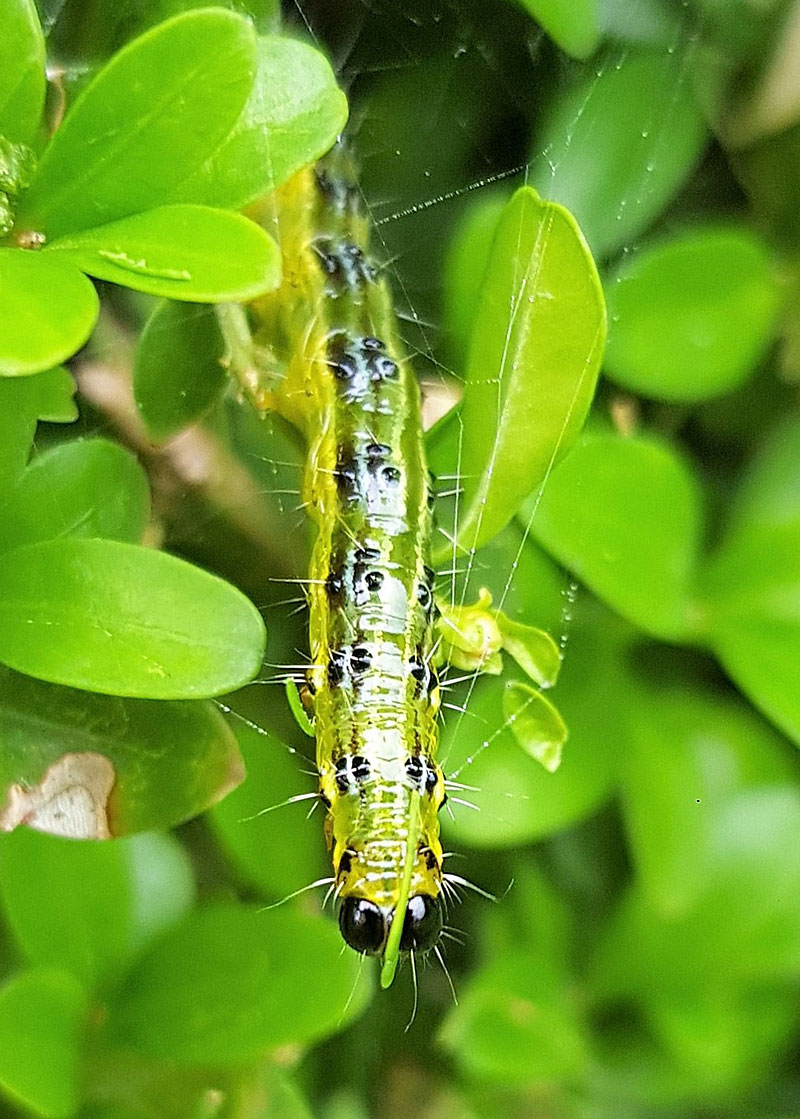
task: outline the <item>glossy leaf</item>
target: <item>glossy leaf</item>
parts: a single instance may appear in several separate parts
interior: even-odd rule
[[[225,345],[213,309],[167,301],[155,310],[141,334],[135,357],[133,386],[137,407],[153,441],[165,440],[202,416],[220,396],[228,381],[222,363],[225,353]]]
[[[30,963],[63,968],[91,988],[98,988],[114,980],[125,965],[191,906],[194,889],[188,858],[176,841],[168,836],[149,834],[110,843],[87,843],[40,834],[25,828],[12,834],[0,837],[0,893],[8,923]]]
[[[75,382],[67,369],[59,366],[26,379],[26,384],[36,394],[38,419],[53,423],[70,423],[78,418],[78,408],[74,398],[76,390]]]
[[[59,536],[101,537],[140,542],[149,517],[150,503],[147,477],[133,456],[121,447],[102,439],[61,444],[36,457],[15,483],[0,494],[0,552]]]
[[[614,992],[649,991],[651,995],[690,990],[716,976],[725,975],[728,983],[777,981],[800,975],[800,854],[792,840],[800,823],[800,791],[795,784],[745,789],[730,798],[713,819],[709,850],[714,873],[686,913],[668,917],[654,910],[638,890],[628,895],[611,927],[598,964],[602,984]]]
[[[591,54],[597,45],[599,37],[599,16],[597,0],[521,0],[522,4],[541,25],[547,33],[562,50],[576,58],[583,58]]]
[[[240,1064],[286,1044],[302,1044],[332,1034],[363,1011],[371,986],[366,968],[351,999],[360,968],[356,954],[342,951],[338,929],[328,920],[281,910],[260,911],[240,905],[220,905],[196,911],[158,942],[133,969],[111,1014],[113,1034],[146,1054],[184,1064]]]
[[[38,419],[67,423],[77,418],[77,409],[72,398],[75,388],[74,383],[65,369],[57,368],[22,378],[0,377],[0,475],[5,483],[23,471],[28,459]]]
[[[234,125],[249,95],[255,71],[255,36],[248,20],[216,7],[186,12],[151,29],[117,53],[81,93],[48,146],[18,215],[18,228],[40,230],[50,239],[91,228],[161,205],[168,192],[200,166]]]
[[[707,135],[703,115],[695,99],[691,71],[684,46],[674,50],[674,43],[669,50],[642,52],[628,51],[618,59],[609,58],[597,74],[592,67],[565,96],[560,90],[536,138],[536,149],[531,168],[531,180],[544,197],[552,198],[572,210],[594,254],[603,258],[633,240],[653,222],[692,171],[704,147]]]
[[[265,36],[258,39],[258,66],[253,89],[238,121],[202,166],[174,187],[166,200],[201,203],[237,209],[275,189],[302,167],[311,163],[328,151],[343,130],[347,119],[347,102],[324,55],[307,44],[287,37]]]
[[[526,496],[542,484],[554,461],[566,451],[581,427],[592,398],[605,340],[605,309],[595,267],[577,226],[566,210],[541,200],[531,188],[520,188],[506,206],[496,232],[473,330],[461,414],[463,425],[462,457],[471,467],[464,479],[463,510],[456,533],[461,546],[471,550],[490,540],[513,516]]]
[[[509,653],[532,680],[541,687],[551,687],[556,683],[561,665],[561,654],[553,639],[547,632],[532,626],[517,622],[505,615],[501,610],[496,613],[497,624],[502,637],[503,649]]]
[[[31,1114],[49,1119],[66,1119],[74,1114],[80,1099],[80,1071],[83,1028],[88,1009],[86,996],[80,984],[68,974],[54,969],[36,968],[16,973],[0,989],[0,1088]]]
[[[51,242],[45,253],[67,261],[93,276],[154,295],[194,302],[211,302],[248,300],[274,288],[280,283],[280,255],[277,245],[258,225],[239,215],[201,206],[177,205],[158,207],[100,227],[82,230]]]
[[[605,367],[616,382],[638,393],[666,400],[696,401],[735,389],[752,371],[774,334],[781,297],[777,274],[766,244],[746,230],[710,228],[692,230],[627,258],[607,286],[610,326]]]
[[[1,668],[0,683],[0,829],[9,830],[21,824],[54,834],[91,838],[125,835],[149,829],[172,827],[210,807],[244,778],[242,762],[235,740],[218,710],[212,704],[124,699],[91,694],[49,684]]]
[[[507,190],[481,190],[456,224],[444,261],[444,314],[449,336],[448,341],[457,359],[453,364],[456,369],[464,368],[468,343],[480,297],[481,287],[498,223],[509,198]]]
[[[230,723],[235,729],[246,767],[246,780],[215,807],[210,817],[216,833],[242,879],[257,888],[269,899],[278,900],[331,872],[329,858],[320,837],[318,814],[308,815],[314,797],[292,803],[291,798],[317,792],[303,771],[305,761],[272,734],[258,731],[233,716]],[[281,857],[272,857],[278,850]]]
[[[627,748],[621,756],[622,801],[632,854],[645,895],[653,909],[670,918],[686,913],[713,881],[717,870],[717,833],[720,818],[738,792],[750,788],[774,786],[794,780],[796,769],[781,737],[744,705],[703,692],[695,695],[674,685],[665,690],[660,682],[643,693],[637,716],[632,722]]]
[[[466,716],[451,712],[445,722],[440,752],[447,777],[466,782],[472,787],[466,798],[479,807],[478,812],[457,804],[453,805],[454,820],[442,819],[448,842],[489,849],[517,846],[555,833],[586,817],[609,797],[615,778],[616,759],[626,740],[628,715],[634,696],[634,684],[623,674],[614,619],[604,615],[596,627],[577,629],[570,635],[569,653],[552,695],[570,735],[559,769],[550,774],[521,748],[504,712],[505,678],[481,678],[472,689]],[[616,696],[612,719],[609,710],[609,696]],[[460,702],[456,691],[452,702]]]
[[[567,729],[558,711],[543,694],[524,683],[510,683],[506,688],[503,699],[503,711],[506,721],[520,746],[550,773],[554,773],[560,765],[563,747],[567,737]]]
[[[441,1033],[441,1043],[463,1070],[474,1077],[504,1086],[559,1081],[581,1075],[587,1060],[586,1041],[561,975],[545,961],[533,959],[521,949],[508,951],[476,973],[465,990],[460,992],[459,1005],[449,1014]]]
[[[0,38],[0,135],[15,143],[28,143],[33,138],[41,117],[45,92],[45,44],[34,0],[3,0],[0,4],[0,26],[3,32]]]
[[[531,523],[536,539],[603,600],[644,631],[666,639],[685,639],[700,622],[693,589],[701,526],[699,498],[694,480],[686,464],[669,448],[647,438],[626,438],[610,435],[595,435],[586,437],[553,472]]]
[[[264,645],[264,625],[254,606],[233,586],[179,559],[151,549],[109,540],[60,538],[7,552],[0,573],[0,662],[51,682],[117,695],[170,699],[207,697],[228,692],[249,681],[260,668]]]
[[[0,301],[4,309],[0,323],[0,375],[20,375],[40,372],[71,356],[89,337],[98,315],[98,299],[92,284],[71,264],[34,252],[0,248]]]
[[[727,671],[750,698],[796,742],[800,745],[800,701],[794,669],[800,650],[800,502],[797,495],[800,476],[800,425],[792,419],[778,428],[747,473],[741,493],[733,507],[730,528],[706,574],[705,582],[712,644]]]

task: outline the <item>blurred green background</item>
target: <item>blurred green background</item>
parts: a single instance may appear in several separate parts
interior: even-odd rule
[[[258,683],[226,700],[248,778],[222,802],[169,835],[151,833],[93,846],[20,829],[0,839],[0,1076],[7,1114],[105,1119],[730,1119],[794,1119],[800,1115],[800,459],[800,4],[786,0],[396,0],[300,0],[285,5],[281,28],[326,52],[351,103],[347,133],[360,163],[377,256],[387,267],[406,336],[430,399],[451,393],[461,371],[493,229],[505,199],[523,181],[574,211],[601,269],[610,317],[604,376],[585,434],[511,526],[476,557],[466,593],[488,585],[513,616],[551,629],[566,658],[554,697],[571,731],[560,770],[549,775],[520,748],[503,717],[503,680],[483,679],[451,693],[441,751],[446,772],[473,787],[443,822],[452,869],[498,897],[494,904],[469,891],[448,916],[447,976],[434,960],[419,969],[418,1007],[407,967],[389,992],[375,992],[372,967],[340,953],[337,927],[313,891],[272,910],[263,908],[328,873],[321,821],[303,802],[258,814],[314,786],[307,746],[288,715],[281,688]],[[153,496],[150,537],[235,582],[264,610],[270,634],[265,682],[307,647],[291,580],[303,574],[309,535],[297,494],[302,458],[291,432],[231,398],[214,407],[201,431],[212,468],[198,479],[175,446],[150,446],[129,399],[135,344],[154,301],[104,284],[99,329],[71,365],[81,391],[77,426],[39,425],[37,449],[99,433],[134,450],[148,470]],[[49,50],[68,95],[114,50],[190,0],[41,0]],[[197,741],[163,705],[141,709],[141,728],[105,698],[80,696],[83,723],[134,743],[160,720],[177,742]],[[13,744],[21,707],[40,710],[42,737],[54,688],[2,671],[0,732]],[[275,31],[280,13],[267,1],[233,6]],[[442,490],[459,467],[448,447],[432,447]],[[438,517],[447,527],[452,501],[443,497]]]

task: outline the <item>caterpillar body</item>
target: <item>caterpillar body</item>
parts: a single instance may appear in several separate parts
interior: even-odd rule
[[[444,777],[436,759],[440,689],[432,660],[435,613],[433,573],[427,563],[434,492],[425,459],[418,384],[400,342],[387,283],[368,258],[368,224],[344,156],[336,152],[322,168],[304,170],[281,190],[275,205],[285,266],[283,288],[256,304],[262,335],[285,372],[278,389],[264,404],[278,408],[303,431],[308,446],[303,495],[318,532],[311,557],[309,588],[311,661],[304,698],[313,712],[320,797],[327,810],[326,832],[331,849],[341,932],[346,942],[360,953],[384,956],[383,985],[390,984],[400,951],[427,951],[437,943],[441,930],[442,852],[437,814],[445,799]]]

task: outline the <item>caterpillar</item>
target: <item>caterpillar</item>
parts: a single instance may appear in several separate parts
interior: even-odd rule
[[[280,190],[276,202],[284,264],[283,288],[255,305],[261,339],[286,369],[278,389],[263,396],[262,405],[279,409],[304,433],[308,452],[302,494],[317,531],[310,564],[309,590],[311,663],[303,696],[313,713],[320,798],[327,811],[325,828],[332,855],[340,928],[346,943],[362,954],[384,956],[383,985],[392,981],[400,952],[425,952],[435,947],[442,930],[442,857],[437,813],[446,799],[444,777],[436,759],[440,688],[433,663],[435,607],[432,571],[428,563],[433,497],[422,434],[419,387],[399,339],[388,285],[368,257],[368,222],[361,213],[357,187],[341,150],[315,169],[305,169]]]
[[[444,873],[438,814],[446,799],[445,779],[436,757],[441,696],[436,664],[447,663],[470,673],[501,673],[504,648],[539,688],[552,686],[560,668],[561,654],[549,634],[506,617],[483,587],[475,604],[437,603],[429,557],[434,496],[423,440],[419,387],[400,339],[387,282],[369,257],[369,230],[350,165],[339,148],[323,164],[303,170],[276,192],[260,220],[278,229],[285,266],[282,287],[252,305],[258,366],[239,379],[258,408],[277,410],[302,432],[307,447],[302,499],[317,528],[308,581],[310,663],[301,698],[294,692],[293,709],[316,739],[316,764],[333,864],[333,891],[339,902],[339,922],[344,941],[362,955],[382,956],[381,983],[391,984],[401,953],[436,951],[443,928],[443,889],[451,883],[471,884]],[[557,767],[567,730],[554,707],[536,689],[515,683],[508,725],[527,719],[533,728],[524,748],[550,770]],[[574,406],[574,389],[563,394],[569,418]],[[588,374],[583,354],[576,368],[579,382]],[[556,451],[565,438],[563,423],[557,430]],[[521,205],[538,204],[522,190]]]

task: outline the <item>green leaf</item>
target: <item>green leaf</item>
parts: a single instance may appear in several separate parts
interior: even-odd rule
[[[0,134],[15,143],[28,143],[33,138],[40,121],[45,95],[45,44],[35,5],[33,0],[1,0],[0,5],[0,25],[2,32],[0,39]]]
[[[636,392],[664,400],[697,401],[733,390],[751,374],[775,332],[781,298],[778,277],[767,246],[753,233],[733,228],[697,228],[628,257],[606,287],[611,326],[605,364],[614,381]]]
[[[595,267],[577,226],[564,208],[542,201],[531,188],[520,188],[506,206],[497,229],[473,329],[461,415],[463,426],[462,456],[471,467],[464,479],[463,512],[456,532],[461,546],[471,550],[490,540],[510,520],[526,496],[541,485],[555,461],[577,437],[592,398],[605,340],[605,307]]]
[[[660,679],[642,693],[638,717],[632,720],[626,749],[621,754],[622,800],[630,846],[645,896],[654,910],[670,918],[685,914],[712,882],[716,871],[718,820],[737,793],[745,789],[778,785],[793,780],[795,769],[781,737],[746,705],[705,692],[693,694],[673,683],[665,689]]]
[[[227,376],[222,364],[226,349],[213,309],[166,301],[156,309],[141,334],[135,357],[133,384],[135,400],[150,437],[157,442],[165,440],[202,416],[220,396],[227,384]]]
[[[0,322],[0,376],[39,373],[69,357],[84,344],[93,329],[99,310],[98,298],[90,281],[72,265],[35,252],[0,248],[0,303],[4,307]]]
[[[63,968],[92,989],[117,981],[120,970],[192,905],[194,889],[190,864],[181,846],[169,836],[149,834],[107,843],[90,843],[44,835],[25,828],[0,838],[0,893],[8,922],[30,963]]]
[[[800,424],[793,419],[778,427],[746,474],[742,490],[733,507],[728,531],[707,571],[704,582],[712,646],[729,673],[749,698],[800,745],[800,694],[797,687],[795,666],[800,655],[800,579]]]
[[[481,809],[477,812],[454,803],[454,821],[443,818],[442,823],[449,843],[492,849],[516,846],[556,833],[589,815],[610,795],[615,777],[616,758],[625,747],[626,722],[634,691],[629,674],[622,675],[617,622],[605,612],[591,629],[575,626],[570,636],[569,650],[553,697],[569,730],[569,739],[559,770],[549,774],[521,746],[508,723],[504,705],[507,684],[504,678],[481,678],[473,688],[466,717],[450,713],[442,732],[441,759],[448,777],[466,782],[475,789],[466,795]],[[460,703],[457,691],[452,702]]]
[[[800,823],[800,789],[794,784],[744,789],[728,799],[715,815],[708,840],[712,871],[704,888],[686,912],[668,917],[654,910],[640,890],[630,892],[611,926],[597,965],[598,983],[611,994],[640,992],[650,999],[707,986],[710,977],[724,976],[729,989],[736,983],[779,982],[800,977],[800,852],[794,840]]]
[[[149,517],[150,503],[147,477],[135,458],[120,446],[101,439],[61,444],[36,457],[13,485],[0,493],[0,552],[57,536],[101,537],[140,542]]]
[[[561,654],[551,636],[543,630],[516,621],[506,616],[502,611],[497,611],[496,620],[503,641],[503,649],[511,655],[531,679],[541,687],[552,687],[556,682],[561,666]]]
[[[255,887],[270,899],[279,900],[315,880],[330,874],[330,860],[320,839],[320,821],[316,813],[309,816],[310,799],[292,802],[291,798],[317,791],[302,771],[305,761],[272,734],[247,725],[234,716],[232,723],[243,755],[247,776],[241,785],[215,807],[210,817],[216,833],[244,881]]]
[[[205,163],[176,185],[167,197],[168,201],[201,203],[237,209],[275,189],[301,168],[313,162],[330,149],[344,128],[348,112],[346,96],[339,89],[329,63],[322,53],[306,44],[287,37],[267,36],[258,39],[258,67],[252,91],[239,119]]]
[[[586,1040],[563,977],[546,961],[534,959],[523,949],[509,950],[473,975],[465,990],[459,992],[459,1005],[448,1014],[440,1035],[440,1042],[467,1075],[504,1086],[569,1081],[582,1074],[588,1058]]]
[[[82,1034],[88,1009],[86,996],[80,985],[69,975],[54,969],[36,968],[17,973],[0,988],[0,1087],[19,1104],[34,1114],[52,1119],[67,1119],[75,1113],[80,1100],[80,1069]]]
[[[263,621],[253,605],[233,586],[175,557],[143,547],[107,540],[64,538],[34,544],[5,554],[0,575],[0,662],[51,682],[117,695],[169,699],[203,698],[228,692],[251,680],[261,665],[265,638]]]
[[[280,282],[281,267],[279,250],[273,239],[254,223],[240,215],[203,206],[175,205],[158,207],[96,228],[85,229],[52,241],[44,251],[50,257],[55,256],[96,277],[154,295],[192,302],[246,301],[275,288]]]
[[[673,42],[667,51],[627,51],[618,59],[610,56],[597,73],[590,67],[566,95],[557,88],[553,105],[536,138],[536,152],[531,167],[531,181],[544,196],[557,200],[574,213],[594,253],[603,258],[633,240],[653,222],[692,171],[706,142],[706,125],[693,91],[692,69],[686,54],[692,47],[675,47]]]
[[[340,933],[332,921],[280,910],[262,911],[232,903],[197,910],[164,937],[133,969],[112,1011],[111,1026],[113,1034],[146,1054],[184,1064],[228,1065],[249,1062],[280,1046],[303,1044],[334,1033],[361,1013],[370,993],[367,968],[359,980],[360,964],[355,954],[342,951]]]
[[[90,838],[125,835],[149,829],[172,827],[198,814],[227,794],[243,777],[242,761],[235,740],[218,710],[212,704],[125,699],[91,694],[48,684],[0,667],[0,829],[10,830],[22,823],[53,834]]]
[[[555,773],[561,762],[562,750],[567,738],[567,729],[558,711],[541,693],[524,683],[513,682],[507,685],[503,698],[503,711],[506,721],[522,749],[541,764],[550,773]]]
[[[493,240],[500,218],[509,199],[508,190],[489,189],[479,191],[456,224],[444,261],[444,315],[449,334],[448,343],[457,359],[453,364],[457,370],[465,365],[467,345],[479,303],[481,287],[490,255]]]
[[[626,438],[612,435],[585,436],[568,457],[552,473],[532,521],[532,531],[538,541],[602,599],[647,633],[669,640],[687,639],[701,623],[693,593],[701,526],[698,491],[687,465],[671,449],[648,437]]]
[[[77,418],[77,411],[72,397],[76,386],[67,372],[62,367],[22,378],[0,377],[0,475],[6,483],[23,471],[29,455],[38,419],[60,422],[68,422]]]
[[[78,408],[74,399],[76,388],[75,382],[67,369],[59,366],[26,379],[24,383],[35,393],[37,401],[37,413],[40,420],[55,423],[70,423],[78,418]]]
[[[210,8],[186,12],[153,28],[118,52],[81,93],[46,149],[33,182],[19,209],[17,228],[41,231],[50,239],[103,224],[160,205],[171,190],[206,160],[234,125],[250,92],[255,71],[255,36],[248,20],[221,9]]]
[[[577,58],[584,58],[591,54],[596,47],[599,39],[597,0],[520,0],[522,6],[526,8],[558,46],[567,53]]]

